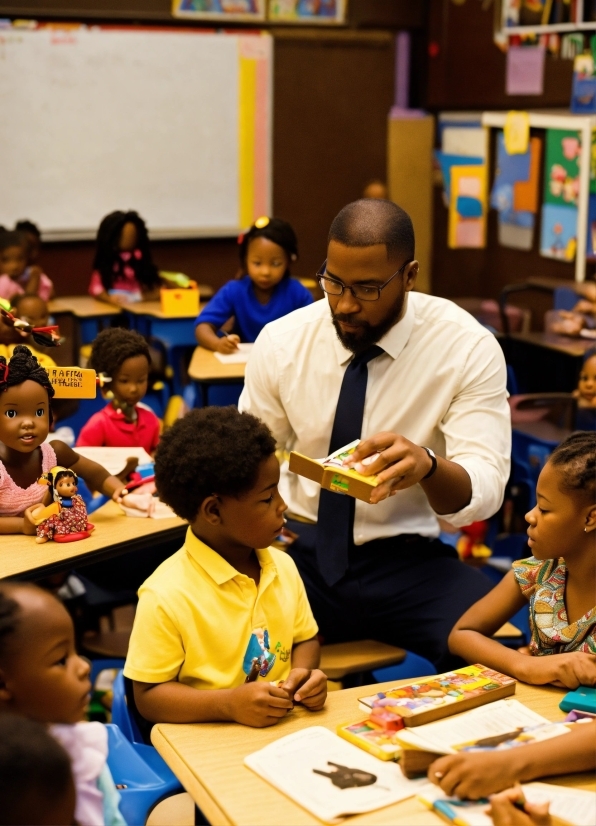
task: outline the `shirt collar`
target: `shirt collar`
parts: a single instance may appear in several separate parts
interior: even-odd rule
[[[400,321],[393,325],[389,331],[377,343],[392,359],[396,359],[400,354],[408,342],[414,326],[415,316],[415,312],[410,299],[410,294],[406,293],[405,311]],[[352,358],[353,353],[342,345],[335,331],[330,313],[329,316],[329,322],[333,329],[334,333],[334,348],[338,364],[342,365],[348,362]]]
[[[198,538],[189,526],[186,536],[185,548],[193,560],[202,567],[218,586],[238,576],[243,576],[228,562],[219,554]],[[261,576],[260,587],[261,591],[277,574],[277,569],[270,548],[255,550],[261,569]]]

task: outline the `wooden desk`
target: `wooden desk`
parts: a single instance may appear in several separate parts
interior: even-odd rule
[[[507,361],[513,368],[520,387],[520,392],[529,393],[554,392],[571,392],[575,389],[583,356],[588,349],[596,344],[593,340],[556,335],[551,333],[530,332],[498,337]]]
[[[219,361],[215,356],[214,352],[198,345],[194,351],[188,370],[188,374],[198,385],[201,393],[203,406],[208,406],[208,392],[210,384],[230,384],[243,382],[245,373],[246,363],[240,363],[226,364]]]
[[[210,723],[191,725],[158,724],[152,730],[152,742],[213,826],[227,825],[300,826],[319,826],[321,822],[243,765],[243,758],[280,737],[313,725],[322,725],[332,730],[340,723],[359,717],[357,698],[396,684],[386,683],[329,693],[325,710],[315,714],[298,707],[276,726],[262,729],[253,729],[236,724]],[[394,826],[427,826],[444,823],[413,797],[392,806],[348,819],[348,824],[390,824]],[[565,715],[557,708],[565,690],[517,684],[516,698],[552,721],[563,719]],[[565,786],[595,790],[596,782],[592,774],[586,774],[546,779]]]
[[[75,566],[98,562],[119,555],[154,547],[159,544],[174,543],[182,544],[188,524],[178,517],[162,519],[136,518],[125,516],[116,503],[109,502],[90,515],[90,520],[95,526],[95,530],[88,539],[70,543],[58,543],[51,541],[41,545],[35,544],[35,537],[20,535],[2,536],[0,555],[0,578],[13,577],[24,579],[37,579],[51,574],[69,571]]]
[[[105,316],[113,316],[121,314],[122,310],[120,308],[105,302],[99,301],[90,296],[68,296],[56,298],[50,301],[48,306],[51,314],[68,313],[72,313],[81,319],[94,318]]]

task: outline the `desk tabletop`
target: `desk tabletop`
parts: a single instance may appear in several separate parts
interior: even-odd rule
[[[35,537],[22,535],[2,536],[0,555],[0,578],[28,575],[32,578],[39,578],[63,569],[66,563],[78,564],[108,558],[123,552],[141,549],[158,540],[180,537],[182,542],[188,524],[178,517],[158,519],[126,517],[116,502],[108,502],[89,516],[96,529],[89,538],[77,542],[65,543],[48,542],[41,545],[35,544]]]
[[[214,352],[200,346],[194,350],[188,370],[189,375],[193,380],[207,382],[212,381],[231,380],[235,379],[239,380],[244,378],[245,373],[246,363],[231,363],[226,364],[219,361],[215,356]]]
[[[177,316],[168,315],[163,313],[161,309],[161,304],[159,300],[153,300],[149,301],[143,301],[131,303],[122,308],[127,312],[129,312],[136,316],[148,316],[159,319],[173,321],[181,319],[195,319],[198,314],[184,314]],[[199,312],[203,309],[207,302],[206,301],[199,304]]]
[[[359,718],[357,698],[397,684],[393,682],[329,693],[325,710],[314,714],[298,706],[275,727],[254,729],[237,724],[209,723],[190,725],[159,724],[152,728],[152,742],[213,826],[249,824],[307,826],[320,826],[320,821],[243,765],[244,757],[279,738],[309,726],[322,725],[334,731],[338,724]],[[428,826],[444,822],[413,798],[388,807],[348,819],[350,824],[390,824],[394,826]],[[565,719],[557,705],[566,691],[548,687],[530,686],[518,683],[515,698],[552,721]],[[596,782],[593,775],[585,773],[546,779],[569,787],[596,790]]]
[[[575,338],[550,333],[540,332],[532,332],[528,333],[517,333],[510,336],[512,340],[523,342],[548,349],[558,351],[574,357],[582,357],[589,348],[594,347],[596,343],[593,339]]]
[[[123,311],[119,308],[106,302],[99,301],[90,296],[62,296],[49,302],[49,309],[51,314],[66,313],[71,313],[81,318],[118,315]]]

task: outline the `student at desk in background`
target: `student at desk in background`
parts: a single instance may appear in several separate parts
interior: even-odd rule
[[[124,673],[133,681],[135,702],[142,716],[153,722],[187,723],[213,721],[234,721],[256,727],[275,725],[297,702],[314,711],[322,708],[326,698],[326,676],[318,669],[320,652],[316,626],[297,567],[287,553],[268,547],[282,533],[286,506],[277,489],[280,470],[270,429],[252,415],[239,413],[235,407],[192,410],[165,432],[156,453],[155,471],[158,494],[189,526],[184,547],[164,562],[141,587]]]
[[[9,326],[0,319],[0,354],[8,360],[12,357],[15,347],[19,344],[25,344],[36,358],[41,366],[45,368],[55,366],[55,361],[46,353],[36,349],[33,345],[32,336],[14,327]],[[20,319],[29,323],[34,327],[43,327],[48,325],[49,319],[49,310],[46,302],[38,296],[24,294],[15,297],[12,302],[11,312]]]
[[[134,211],[115,211],[104,217],[99,226],[96,243],[96,251],[88,293],[99,300],[118,306],[143,300],[152,300],[159,297],[160,280],[157,268],[152,259],[147,228],[142,218]]]
[[[254,342],[265,325],[313,302],[310,292],[297,280],[291,277],[290,270],[291,263],[297,260],[298,252],[296,235],[289,223],[277,218],[262,217],[239,239],[241,264],[247,274],[224,285],[199,315],[196,322],[196,335],[198,343],[208,349],[227,354],[236,351],[238,342]],[[219,338],[217,333],[233,317],[235,334]]]
[[[111,379],[102,389],[102,394],[109,401],[104,409],[94,414],[82,428],[76,446],[143,447],[147,453],[153,454],[159,440],[160,421],[150,408],[140,402],[146,394],[151,363],[149,350],[145,339],[136,332],[119,327],[102,330],[94,341],[88,366],[99,375]]]
[[[2,231],[0,235],[0,297],[11,300],[18,295],[26,294],[31,295],[39,295],[44,301],[48,301],[53,297],[54,291],[53,283],[46,274],[42,272],[40,266],[29,266],[30,246],[27,235],[20,231]]]

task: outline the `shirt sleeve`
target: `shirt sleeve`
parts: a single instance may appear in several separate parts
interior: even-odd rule
[[[235,314],[234,305],[235,294],[238,288],[239,282],[229,282],[221,288],[209,302],[196,319],[195,325],[202,323],[207,323],[212,325],[218,329]]]
[[[161,595],[150,589],[142,590],[136,612],[124,670],[125,676],[136,681],[148,683],[162,683],[174,680],[178,675],[185,658],[185,653],[181,635]]]
[[[96,270],[92,272],[91,276],[88,290],[89,294],[95,297],[105,292],[105,288],[101,279],[100,272]]]
[[[279,449],[284,449],[293,431],[280,396],[280,382],[279,371],[272,341],[266,326],[257,338],[246,366],[244,387],[238,403],[239,412],[249,412],[259,418],[270,428]]]
[[[100,447],[104,446],[106,441],[103,423],[103,417],[100,412],[93,415],[82,428],[76,441],[76,447]]]
[[[158,417],[154,414],[154,424],[155,428],[152,436],[151,443],[151,448],[150,452],[153,453],[157,447],[160,437],[160,421]]]
[[[542,580],[549,574],[553,560],[538,560],[532,557],[526,559],[513,561],[512,566],[515,579],[524,597],[529,600]]]
[[[451,514],[440,514],[441,518],[457,527],[468,525],[475,521],[487,519],[497,512],[502,503],[506,484],[509,477],[511,448],[511,422],[506,387],[506,366],[501,348],[493,336],[486,336],[474,342],[463,369],[459,389],[439,426],[445,439],[446,458],[462,466],[471,478],[472,496],[469,504],[459,511]]]

